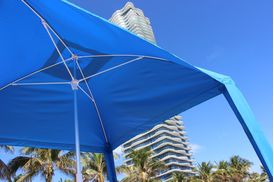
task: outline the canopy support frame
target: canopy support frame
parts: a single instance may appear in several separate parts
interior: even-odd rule
[[[100,55],[94,55],[82,56],[78,56],[77,55],[78,59],[91,58],[111,57],[137,57],[136,60],[130,60],[126,62],[115,66],[94,74],[92,75],[87,76],[88,78],[85,77],[85,78],[79,80],[79,82],[90,79],[91,78],[102,74],[118,68],[128,64],[142,59],[143,58],[158,60],[163,61],[168,61],[165,59],[161,59],[163,58],[149,56],[141,55],[121,54],[108,54],[102,55],[104,54]],[[36,71],[31,72],[31,73],[24,76],[16,80],[11,82],[4,86],[0,88],[0,91],[5,89],[10,86],[24,85],[26,86],[31,84],[20,82],[21,81],[37,74],[44,71],[52,68],[61,64],[65,62],[66,63],[73,60],[75,58],[71,57],[63,60],[65,61],[58,62],[53,64],[42,68]],[[66,84],[68,83],[62,82],[55,82],[58,84]],[[40,85],[46,84],[46,82],[40,82],[41,83]],[[32,83],[39,86],[39,82],[36,83]],[[50,82],[47,84],[56,84],[54,83],[50,83]],[[85,94],[89,94],[85,92]],[[71,83],[69,82],[68,82],[69,84]]]
[[[102,117],[97,104],[93,95],[91,89],[88,84],[86,78],[85,80],[85,76],[82,70],[80,65],[79,65],[77,56],[75,56],[73,55],[75,63],[75,64],[78,68],[81,74],[81,76],[82,76],[87,87],[88,88],[89,94],[87,93],[81,88],[79,89],[82,91],[88,96],[90,96],[89,98],[91,99],[94,105],[98,118],[100,122],[101,128],[103,132],[105,138],[106,144],[109,144],[109,140],[106,133],[104,124],[103,123]],[[80,83],[80,80],[79,81]]]
[[[111,182],[117,182],[117,178],[116,173],[114,160],[113,151],[111,147],[107,145],[106,150],[104,154],[105,162],[106,160],[107,174],[108,180]]]
[[[42,19],[42,23],[48,34],[52,42],[60,57],[71,78],[73,80],[74,78],[67,64],[66,63],[66,62],[62,54],[53,38],[49,30],[48,25],[45,21],[46,20]],[[62,39],[58,37],[59,41],[61,39],[62,41]]]
[[[82,182],[81,163],[80,165],[80,145],[79,128],[78,114],[77,97],[77,89],[73,89],[74,99],[74,122],[75,128],[74,126],[75,132],[75,139],[76,155],[76,181],[78,182]]]
[[[75,140],[76,158],[76,182],[80,182],[84,181],[82,179],[81,164],[80,157],[81,153],[80,146],[79,126],[78,113],[78,107],[77,94],[79,82],[76,80],[72,80],[71,82],[71,86],[73,91],[74,101],[74,124],[75,136]],[[76,64],[74,64],[74,77],[76,77]]]
[[[85,81],[91,78],[102,74],[110,71],[121,67],[134,62],[141,60],[145,57],[142,56],[139,56],[139,57],[132,59],[128,61],[112,67],[102,71],[96,73],[86,77],[83,77],[83,79],[80,79],[79,82]]]
[[[245,98],[234,82],[230,77],[200,68],[199,69],[203,72],[207,74],[219,82],[223,84],[223,86],[220,90],[226,99],[241,125],[253,148],[267,173],[271,182],[273,179],[273,152],[272,148],[266,139],[262,131],[260,126],[255,117]]]
[[[230,83],[225,83],[225,88],[223,92],[223,94],[234,113],[241,125],[254,150],[262,164],[267,173],[270,180],[271,181],[273,180],[272,165],[272,150],[265,137],[252,112],[243,96],[242,96],[240,91],[238,90],[236,86]]]

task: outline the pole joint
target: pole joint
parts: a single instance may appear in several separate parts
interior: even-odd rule
[[[79,80],[74,79],[70,82],[72,89],[73,90],[78,90]]]
[[[74,54],[73,53],[71,58],[75,61],[78,61],[78,55]]]

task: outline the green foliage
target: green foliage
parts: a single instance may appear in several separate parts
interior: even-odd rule
[[[6,152],[9,152],[13,153],[14,151],[14,147],[12,146],[4,145],[0,145],[0,149],[2,149]]]
[[[197,166],[195,170],[197,174],[197,175],[192,177],[188,177],[185,181],[196,182],[263,182],[267,181],[267,176],[264,170],[263,170],[262,174],[254,173],[250,173],[250,168],[252,164],[251,162],[238,156],[233,156],[228,160],[230,161],[221,161],[217,163],[214,165],[209,162],[203,162]]]
[[[211,182],[213,179],[213,168],[214,168],[213,164],[212,164],[209,162],[203,162],[200,164],[198,164],[197,171],[199,179],[203,181],[204,182]]]
[[[229,169],[231,174],[230,176],[232,180],[236,182],[240,182],[247,178],[249,174],[249,170],[252,164],[251,162],[238,156],[232,156],[230,159],[229,164],[230,168]]]
[[[152,159],[151,157],[153,153],[149,148],[144,148],[139,150],[133,151],[129,154],[129,156],[132,160],[133,164],[134,165],[130,166],[123,165],[117,168],[118,173],[123,173],[127,176],[121,181],[124,182],[149,182],[160,181],[156,179],[155,180],[156,175],[162,170],[164,170],[166,167],[163,162],[159,161],[160,160]]]
[[[95,153],[94,154],[88,153],[82,153],[81,158],[82,165],[83,167],[82,171],[83,177],[83,181],[85,182],[89,182],[87,181],[92,180],[98,182],[104,182],[106,173],[107,173],[105,159],[104,161],[104,156],[103,154]]]
[[[187,181],[188,178],[186,174],[182,172],[174,172],[172,175],[173,180],[171,181],[176,182],[182,182]]]
[[[74,176],[75,172],[74,165],[75,167],[74,154],[70,152],[64,152],[60,150],[50,149],[40,149],[34,148],[26,147],[21,150],[22,154],[30,156],[28,158],[27,156],[27,161],[22,167],[24,174],[16,181],[19,182],[31,181],[31,179],[39,174],[45,178],[46,182],[51,182],[55,171],[57,169],[68,175]]]
[[[76,165],[74,152],[66,152],[61,150],[49,149],[41,149],[35,148],[25,147],[21,149],[21,154],[25,156],[19,156],[13,159],[7,164],[0,160],[0,179],[8,181],[12,181],[12,179],[17,182],[24,182],[31,181],[35,176],[40,175],[44,177],[47,182],[52,181],[53,175],[57,169],[69,176],[75,179],[75,165]],[[104,182],[105,177],[106,173],[106,165],[103,154],[81,153],[82,170],[83,178],[84,182],[92,180],[98,182]],[[7,146],[0,146],[6,152],[14,152],[13,147]],[[19,168],[23,170],[23,174],[15,176],[16,172]],[[61,177],[60,181],[68,182],[73,180],[63,180]],[[114,156],[117,157],[117,155]]]
[[[2,180],[10,182],[24,182],[31,181],[35,176],[40,175],[44,177],[47,182],[51,182],[54,174],[57,169],[61,171],[65,174],[73,178],[73,180],[65,179],[67,180],[60,179],[59,182],[70,182],[75,181],[75,156],[74,152],[66,152],[61,150],[47,149],[39,149],[26,147],[21,150],[22,156],[18,156],[6,163],[0,160],[0,181]],[[173,179],[171,180],[174,182],[265,182],[269,180],[266,172],[261,165],[262,173],[250,173],[251,162],[238,156],[233,156],[227,161],[220,161],[214,165],[210,162],[203,162],[194,169],[196,175],[188,176],[184,173],[176,172],[172,175]],[[158,173],[166,168],[163,162],[152,158],[153,152],[148,148],[144,148],[140,150],[133,151],[128,155],[132,159],[133,165],[129,166],[124,165],[117,167],[116,172],[123,173],[127,176],[121,182],[154,182],[161,181],[154,177],[156,177]],[[85,182],[91,181],[100,182],[104,182],[106,174],[106,164],[103,154],[81,153],[82,170],[83,180]],[[13,153],[15,149],[11,146],[0,146],[3,151]],[[16,172],[21,168],[24,173],[16,175]]]
[[[16,157],[6,164],[1,160],[0,161],[0,179],[5,180],[11,182],[13,178],[14,180],[15,178],[15,174],[18,169],[26,163],[28,159],[27,157],[19,156],[17,157]],[[6,152],[10,152],[12,153],[14,152],[14,148],[11,146],[0,146],[0,149],[2,149]]]

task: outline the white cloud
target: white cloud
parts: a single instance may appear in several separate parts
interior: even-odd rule
[[[193,154],[197,154],[203,147],[201,145],[195,144],[190,144],[191,150],[193,153]]]

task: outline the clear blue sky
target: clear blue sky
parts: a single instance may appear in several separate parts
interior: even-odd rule
[[[143,10],[146,16],[150,18],[157,42],[159,46],[175,54],[184,59],[191,64],[231,76],[242,91],[248,101],[264,131],[267,138],[272,144],[272,26],[272,1],[238,0],[223,1],[217,0],[208,0],[204,1],[192,0],[161,1],[157,0],[131,0],[137,7]],[[206,161],[216,161],[224,159],[228,159],[231,155],[237,154],[254,162],[253,170],[258,171],[260,163],[255,153],[243,131],[239,123],[226,102],[222,95],[207,102],[193,108],[181,114],[183,118],[190,141],[193,145],[194,150],[194,157],[197,162]],[[118,1],[100,0],[95,1],[87,0],[71,0],[76,4],[98,15],[108,19],[114,11],[121,8],[127,1],[122,0]],[[7,155],[4,160],[8,160],[11,155]]]

